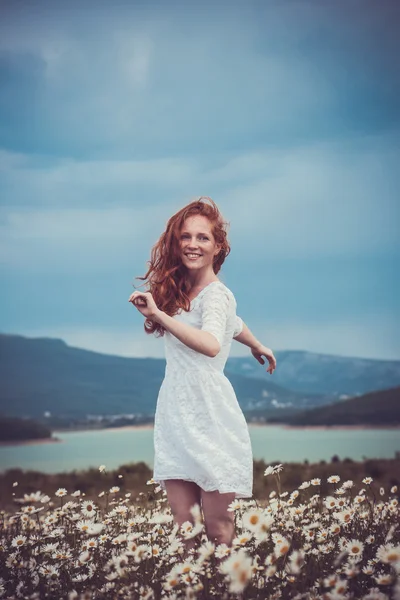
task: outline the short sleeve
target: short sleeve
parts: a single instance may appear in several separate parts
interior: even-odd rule
[[[212,286],[208,289],[205,292],[202,299],[202,321],[201,330],[206,331],[214,335],[222,348],[226,327],[228,315],[230,299],[227,289],[219,285],[216,286]]]
[[[233,337],[235,337],[239,335],[242,332],[244,323],[243,324],[243,320],[237,315],[236,314],[235,327]]]

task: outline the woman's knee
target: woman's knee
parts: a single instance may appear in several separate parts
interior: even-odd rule
[[[205,524],[207,537],[218,544],[223,543],[230,545],[235,534],[235,529],[234,520],[226,515],[221,515],[218,517],[214,515],[214,516],[207,518],[205,515]]]
[[[234,536],[234,512],[228,510],[230,504],[234,498],[235,494],[221,494],[218,492],[202,492],[202,505],[206,530],[208,537],[218,541],[219,544],[223,542],[229,544]]]
[[[180,520],[193,520],[190,510],[194,504],[198,504],[200,506],[201,499],[200,490],[196,483],[183,480],[166,480],[165,482],[168,500],[174,517]]]

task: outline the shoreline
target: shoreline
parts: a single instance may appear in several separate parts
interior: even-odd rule
[[[382,430],[396,430],[400,429],[400,425],[303,425],[292,425],[281,423],[247,423],[248,427],[260,428],[275,427],[282,427],[285,429],[322,430]],[[119,427],[114,427],[78,429],[60,429],[54,430],[54,433],[62,433],[69,432],[73,433],[82,432],[94,432],[130,430],[154,430],[154,424],[143,424],[139,425],[126,425]],[[0,447],[30,445],[53,443],[60,443],[65,440],[55,437],[49,438],[42,438],[26,440],[14,440],[0,441]]]
[[[49,438],[41,438],[26,440],[14,440],[0,441],[0,447],[27,445],[45,444],[50,443],[60,443],[64,441],[59,438],[53,437]]]
[[[282,427],[286,429],[301,429],[314,430],[318,429],[325,430],[370,430],[376,429],[383,430],[387,430],[400,429],[400,425],[293,425],[282,423],[249,423],[248,426],[261,427],[271,427],[278,426]]]

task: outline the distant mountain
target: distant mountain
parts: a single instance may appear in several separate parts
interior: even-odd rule
[[[0,334],[0,375],[2,384],[0,391],[0,412],[6,416],[41,417],[48,411],[52,416],[85,417],[89,415],[112,415],[127,414],[154,415],[158,393],[165,373],[165,359],[128,358],[102,354],[68,346],[63,340],[46,338],[28,338],[17,335]],[[269,379],[258,379],[225,371],[235,390],[241,409],[247,413],[258,410],[298,410],[331,403],[334,399],[331,395],[322,393],[318,394],[287,390],[276,383],[275,374]],[[263,368],[253,359],[262,373]]]
[[[277,361],[277,367],[272,376],[266,372],[264,365],[260,365],[249,352],[249,357],[229,357],[226,366],[226,371],[248,377],[268,380],[272,377],[275,384],[297,392],[321,394],[331,394],[340,399],[344,399],[376,390],[387,389],[400,385],[400,361],[390,360],[366,359],[314,353],[303,351],[273,351]]]
[[[304,426],[312,425],[400,425],[400,386],[395,388],[369,393],[362,396],[349,399],[339,403],[317,408],[296,414],[297,415],[287,417],[284,421],[294,425]]]

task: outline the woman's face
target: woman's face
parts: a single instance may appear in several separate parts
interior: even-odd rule
[[[207,218],[201,215],[197,215],[186,218],[182,227],[180,234],[180,243],[182,254],[182,261],[185,266],[190,269],[200,269],[213,264],[214,257],[219,252],[221,245],[216,244],[211,228],[211,224]]]

